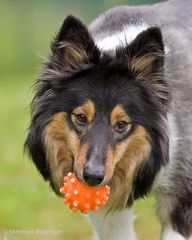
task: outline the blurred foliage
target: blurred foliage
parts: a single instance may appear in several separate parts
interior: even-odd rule
[[[62,230],[63,234],[56,236],[19,236],[7,236],[6,240],[13,239],[69,239],[88,240],[91,235],[91,229],[88,221],[79,214],[72,214],[62,203],[62,199],[57,198],[42,180],[34,166],[23,153],[23,145],[29,120],[29,113],[28,106],[32,98],[33,94],[31,87],[41,68],[42,58],[47,56],[51,39],[59,28],[63,20],[69,13],[81,18],[87,24],[95,17],[102,12],[116,5],[148,3],[155,1],[103,0],[94,1],[90,0],[73,1],[57,0],[35,0],[31,1],[27,0],[0,0],[0,6],[0,100],[0,161],[1,165],[0,170],[0,229],[2,234],[4,229],[39,229]],[[136,208],[138,211],[139,217],[136,222],[137,232],[141,239],[154,240],[158,239],[159,229],[159,225],[156,221],[153,198],[143,202],[136,202]]]
[[[37,56],[46,55],[50,41],[54,34],[59,28],[63,20],[69,13],[80,17],[85,23],[89,23],[92,19],[102,12],[114,6],[119,5],[145,3],[153,2],[155,1],[123,0],[99,0],[95,1],[91,0],[71,1],[61,0],[35,0],[31,1],[27,0],[0,0],[0,19],[1,17],[0,26],[1,33],[0,42],[0,73],[6,76],[9,74],[22,74],[34,72],[34,68],[39,67],[40,60]]]

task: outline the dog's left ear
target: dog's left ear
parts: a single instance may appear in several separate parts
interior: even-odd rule
[[[134,41],[127,46],[124,50],[118,49],[125,52],[124,53],[124,57],[123,61],[124,67],[131,71],[138,81],[148,84],[147,85],[151,88],[158,100],[160,102],[164,105],[168,105],[170,98],[169,91],[169,87],[167,83],[164,78],[164,45],[162,36],[161,31],[158,27],[151,27],[144,31],[139,34]],[[123,56],[121,51],[120,55]]]
[[[126,49],[127,56],[128,58],[126,62],[128,61],[128,67],[131,71],[135,73],[137,77],[143,80],[151,80],[158,72],[158,74],[162,73],[164,62],[164,46],[161,32],[159,28],[157,27],[152,27],[140,33],[133,42],[128,45]]]
[[[67,72],[65,71],[75,70],[80,64],[89,63],[93,63],[98,61],[99,52],[95,45],[93,40],[87,28],[81,21],[76,18],[72,16],[68,16],[64,21],[58,33],[54,39],[51,46],[51,53],[50,60],[47,67],[48,70],[53,70],[52,73]]]

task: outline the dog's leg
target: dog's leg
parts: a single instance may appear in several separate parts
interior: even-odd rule
[[[158,193],[157,196],[157,210],[158,214],[162,227],[162,235],[161,239],[164,240],[188,240],[188,239],[181,235],[180,233],[173,229],[172,225],[171,214],[173,210],[175,203],[175,199],[168,194],[160,193]],[[192,240],[192,239],[189,239],[189,240]]]
[[[96,240],[136,240],[136,235],[135,235],[133,223],[134,223],[134,214],[132,209],[125,209],[121,211],[116,211],[107,213],[107,209],[100,209],[99,212],[92,212],[89,214],[89,218],[91,221],[95,230],[95,232]]]

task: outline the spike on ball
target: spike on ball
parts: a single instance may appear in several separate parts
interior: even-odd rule
[[[60,190],[61,193],[64,194],[64,204],[69,204],[69,206],[73,212],[75,212],[79,210],[83,213],[86,214],[91,210],[95,211],[99,211],[98,210],[100,206],[105,206],[107,201],[108,201],[108,196],[110,191],[110,187],[106,185],[107,186],[103,186],[91,187],[83,183],[78,180],[75,174],[70,172],[64,179],[63,187]]]

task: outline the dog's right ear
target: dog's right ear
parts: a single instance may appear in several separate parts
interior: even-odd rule
[[[57,74],[73,71],[80,65],[86,63],[94,63],[98,62],[99,56],[99,51],[95,45],[93,40],[87,28],[81,21],[76,18],[72,16],[68,16],[63,23],[58,33],[54,39],[51,46],[51,55],[48,63],[46,69],[46,73]]]

